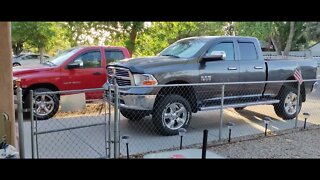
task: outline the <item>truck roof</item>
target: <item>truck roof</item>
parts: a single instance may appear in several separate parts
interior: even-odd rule
[[[127,49],[125,47],[119,46],[93,46],[84,45],[80,46],[74,47],[76,49],[77,48],[81,49],[88,48],[114,48],[123,49]]]
[[[190,37],[182,39],[180,40],[195,39],[206,39],[211,40],[220,38],[227,39],[246,39],[257,40],[257,38],[248,36],[196,36],[194,37]]]

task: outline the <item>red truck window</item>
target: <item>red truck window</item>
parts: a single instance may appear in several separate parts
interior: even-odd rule
[[[106,60],[107,61],[106,64],[110,63],[114,61],[123,59],[125,58],[123,53],[122,51],[112,50],[105,50]]]
[[[83,54],[79,56],[70,63],[76,62],[79,62],[81,67],[84,68],[97,68],[101,67],[101,55],[99,51],[96,51],[92,52],[88,52]]]

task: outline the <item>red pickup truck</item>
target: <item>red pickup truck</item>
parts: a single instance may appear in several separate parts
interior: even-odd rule
[[[69,49],[52,58],[48,59],[48,61],[43,64],[23,67],[14,67],[13,70],[14,88],[17,88],[19,81],[19,85],[23,90],[24,107],[28,108],[28,93],[31,89],[37,92],[43,92],[58,91],[73,90],[97,88],[101,88],[106,81],[107,77],[106,67],[109,62],[121,59],[130,58],[129,51],[123,47],[85,46],[83,47],[77,47]],[[46,95],[35,97],[34,114],[38,120],[43,120],[48,119],[55,115],[59,107],[59,100],[60,98],[58,94],[53,94],[49,95]],[[102,94],[97,97],[97,93],[86,93],[86,99],[93,99],[102,98]]]

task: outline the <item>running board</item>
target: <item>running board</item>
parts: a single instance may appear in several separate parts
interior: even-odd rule
[[[261,105],[272,104],[279,103],[280,100],[267,100],[265,101],[250,102],[244,103],[230,104],[226,104],[222,107],[225,109],[226,108],[230,108],[243,107],[248,106]],[[202,107],[199,108],[200,111],[205,111],[221,109],[221,107],[219,104],[218,106],[214,106]]]

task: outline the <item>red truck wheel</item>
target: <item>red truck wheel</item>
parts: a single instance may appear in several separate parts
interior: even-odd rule
[[[35,95],[33,99],[34,101],[34,108],[33,106],[34,114],[34,118],[37,120],[46,120],[52,118],[57,112],[59,108],[59,99],[57,95],[55,94],[47,94],[43,95]],[[33,92],[52,92],[52,90],[45,88],[38,88],[33,90],[35,91]],[[26,104],[25,105],[28,109],[29,107],[29,94],[25,100]]]

